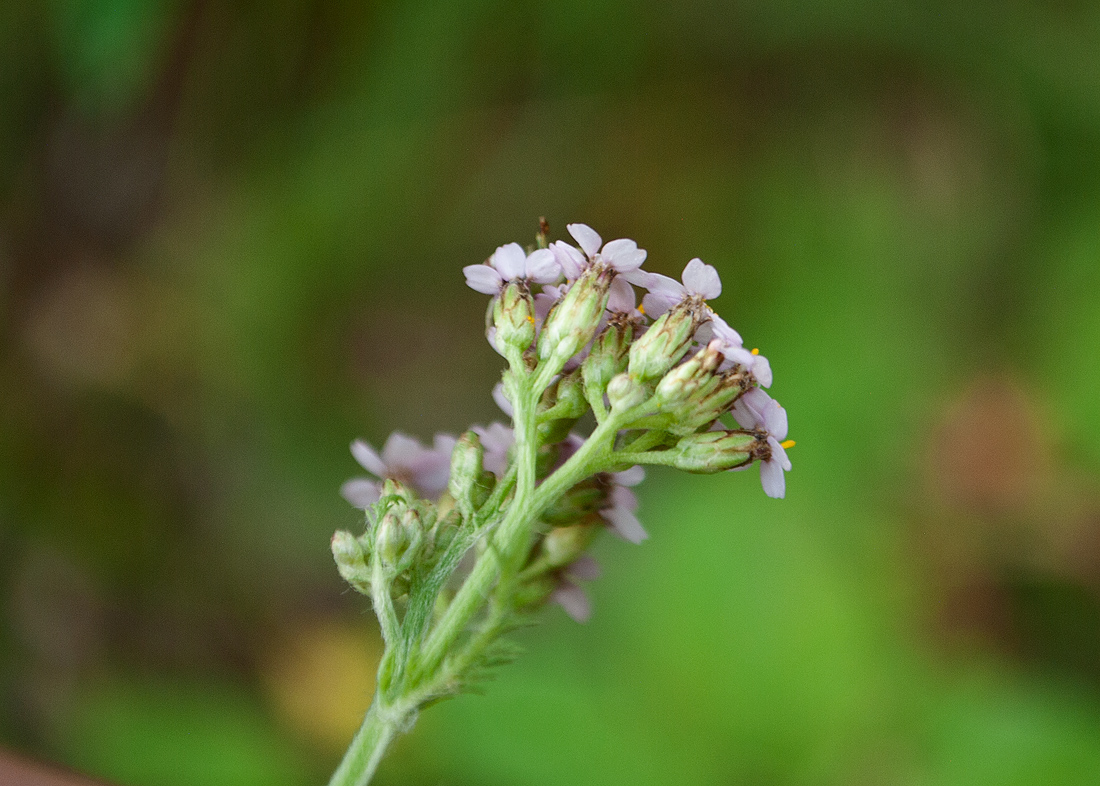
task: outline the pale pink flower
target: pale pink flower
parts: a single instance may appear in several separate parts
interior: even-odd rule
[[[449,477],[451,455],[457,439],[449,434],[436,434],[432,448],[425,447],[417,440],[399,432],[394,432],[387,440],[380,454],[364,441],[356,439],[351,445],[352,454],[362,467],[379,479],[391,478],[407,485],[423,497],[435,499],[446,488]],[[352,478],[341,487],[341,494],[351,505],[364,509],[378,501],[382,483],[366,478]]]
[[[518,243],[510,243],[497,248],[486,263],[482,264],[465,266],[463,270],[467,285],[476,291],[491,295],[499,294],[507,281],[520,280],[543,284],[552,283],[561,277],[561,269],[553,253],[547,249],[537,249],[528,256]]]
[[[774,498],[783,498],[785,494],[785,472],[791,470],[792,466],[782,442],[786,439],[788,432],[788,422],[786,410],[760,388],[753,388],[740,397],[733,406],[732,414],[742,428],[748,430],[759,430],[765,432],[768,446],[770,450],[770,457],[761,463],[761,481],[766,494]]]
[[[648,538],[648,534],[635,515],[638,505],[637,496],[628,488],[638,484],[644,479],[645,473],[642,467],[636,466],[628,470],[610,475],[613,484],[608,500],[609,505],[600,511],[600,515],[607,522],[614,532],[629,542],[637,544]]]

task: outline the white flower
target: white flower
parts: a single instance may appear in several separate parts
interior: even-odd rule
[[[648,290],[648,294],[643,299],[643,307],[647,315],[657,318],[685,299],[695,297],[703,301],[714,299],[721,295],[722,287],[720,278],[715,268],[702,262],[700,258],[694,258],[685,267],[681,277],[682,283],[662,274],[639,271],[627,273],[625,277],[632,283]]]
[[[537,249],[528,256],[518,243],[510,243],[497,248],[486,263],[463,267],[467,285],[476,291],[491,295],[499,294],[506,282],[518,280],[544,284],[552,283],[560,278],[561,270],[554,254],[548,249]]]
[[[600,235],[587,225],[578,223],[567,225],[567,229],[580,246],[580,250],[562,241],[557,241],[549,247],[568,281],[577,280],[588,266],[598,263],[606,264],[620,274],[637,270],[645,260],[647,254],[645,250],[638,248],[635,241],[627,239],[619,239],[603,244]]]
[[[734,405],[732,412],[739,425],[745,430],[759,430],[765,432],[768,449],[767,456],[761,463],[761,481],[766,494],[774,498],[783,498],[785,494],[785,472],[791,470],[792,466],[785,449],[794,443],[785,442],[788,431],[788,422],[786,410],[760,388],[754,388],[740,397]]]
[[[770,387],[773,379],[769,361],[755,349],[750,351],[743,346],[741,336],[717,314],[712,311],[710,320],[697,331],[695,338],[702,343],[707,343],[714,338],[721,341],[721,351],[725,359],[721,367],[722,371],[737,364],[750,373],[762,387]]]
[[[425,498],[436,498],[446,489],[449,476],[451,455],[457,440],[449,434],[437,434],[432,448],[424,447],[418,440],[395,431],[387,440],[380,455],[368,443],[356,439],[351,445],[352,454],[362,467],[379,479],[390,478],[406,484]],[[379,500],[381,483],[365,478],[352,478],[341,487],[341,494],[349,503],[358,508],[366,508]]]

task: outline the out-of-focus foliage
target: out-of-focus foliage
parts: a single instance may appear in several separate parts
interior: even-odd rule
[[[655,473],[642,489],[642,516],[653,537],[639,548],[606,538],[592,624],[580,628],[550,608],[545,626],[518,635],[530,651],[479,696],[432,707],[384,763],[378,783],[527,784],[1087,784],[1100,768],[1100,174],[1100,7],[1090,3],[560,2],[527,7],[498,0],[228,4],[177,1],[60,0],[0,5],[0,743],[131,785],[318,783],[328,776],[369,697],[378,636],[358,598],[344,592],[327,550],[330,532],[356,523],[336,489],[355,469],[345,447],[357,435],[378,443],[393,428],[423,437],[497,417],[488,394],[502,363],[482,339],[483,298],[464,287],[460,270],[509,240],[531,241],[540,214],[558,231],[576,219],[649,249],[648,268],[675,275],[693,255],[719,267],[726,286],[717,308],[771,360],[797,443],[785,501],[764,498],[754,471],[696,479]]]

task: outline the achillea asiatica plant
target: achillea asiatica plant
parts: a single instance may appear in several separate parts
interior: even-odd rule
[[[511,651],[502,637],[551,601],[582,623],[591,615],[589,601],[577,582],[596,578],[599,568],[585,550],[605,528],[635,544],[648,536],[635,515],[637,501],[631,489],[644,478],[644,465],[662,465],[702,474],[759,466],[765,494],[783,498],[789,461],[786,411],[765,392],[773,377],[766,357],[744,347],[740,335],[706,303],[722,292],[716,269],[692,258],[679,281],[641,269],[647,253],[627,238],[606,242],[584,223],[567,226],[578,247],[562,241],[548,244],[543,222],[533,251],[512,243],[497,248],[485,263],[463,268],[468,286],[489,297],[486,339],[509,364],[492,395],[513,425],[474,426],[461,436],[437,435],[431,448],[396,432],[379,452],[357,440],[351,453],[373,478],[355,478],[343,485],[343,497],[366,513],[364,533],[335,532],[331,547],[342,578],[371,600],[385,643],[374,700],[331,785],[367,784],[392,739],[411,728],[421,707],[469,688],[487,669],[508,660]],[[590,411],[596,424],[586,436],[573,430]]]

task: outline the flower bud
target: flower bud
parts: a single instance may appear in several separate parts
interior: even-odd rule
[[[561,568],[572,563],[585,552],[603,527],[589,524],[577,524],[571,526],[557,527],[550,530],[543,539],[541,547],[547,561],[547,566],[551,569]]]
[[[375,543],[376,548],[383,561],[390,566],[396,565],[409,543],[409,539],[398,515],[392,512],[383,515],[378,527]]]
[[[718,472],[747,464],[752,460],[755,444],[758,440],[758,434],[742,431],[711,431],[685,436],[671,449],[675,459],[674,466],[686,471],[704,474]]]
[[[679,435],[687,435],[712,422],[729,410],[733,404],[742,394],[751,383],[749,376],[741,370],[731,370],[719,374],[684,401],[667,409],[672,416],[671,422],[667,427],[668,432]]]
[[[714,374],[724,358],[720,351],[721,341],[713,341],[687,361],[667,372],[655,388],[655,397],[661,405],[666,405],[680,403],[697,393],[703,387],[715,379]]]
[[[558,369],[581,350],[593,337],[604,312],[614,271],[605,265],[598,264],[590,267],[579,277],[562,299],[547,316],[538,340],[538,358]]]
[[[366,553],[358,539],[349,532],[341,530],[334,533],[331,540],[331,548],[339,573],[353,588],[362,593],[370,594],[370,572],[366,560]]]
[[[495,341],[502,351],[505,346],[511,346],[523,352],[531,345],[535,338],[534,302],[525,284],[512,280],[504,288],[502,292],[493,302],[493,323],[496,328]]]
[[[640,380],[654,379],[662,376],[678,362],[688,350],[702,319],[701,306],[691,299],[682,302],[673,309],[660,317],[631,347],[629,354],[629,372]]]
[[[614,318],[595,340],[591,350],[581,367],[584,383],[589,394],[602,396],[612,378],[625,370],[630,343],[633,337],[634,327],[632,321]]]
[[[584,394],[583,383],[579,372],[574,372],[559,378],[545,393],[543,399],[544,411],[540,413],[543,417],[557,419],[578,419],[588,411],[588,403]]]
[[[481,505],[487,496],[481,484],[483,471],[483,457],[484,451],[479,437],[474,431],[467,431],[457,442],[452,453],[448,489],[454,500],[467,515]]]
[[[638,405],[645,401],[649,395],[648,389],[632,375],[625,372],[617,375],[608,384],[607,393],[612,409],[626,410]]]
[[[550,524],[557,525],[573,524],[587,516],[598,512],[606,500],[606,493],[595,483],[590,479],[574,487],[548,508],[541,516],[542,520]]]
[[[416,559],[431,548],[425,541],[425,531],[420,514],[415,508],[406,508],[400,513],[392,510],[384,515],[379,525],[375,543],[379,554],[384,564],[393,571],[399,573],[406,569]]]

